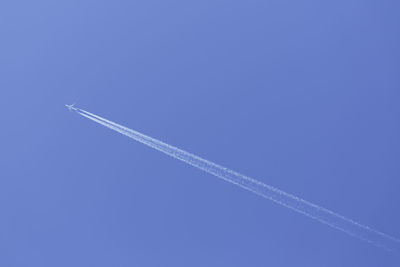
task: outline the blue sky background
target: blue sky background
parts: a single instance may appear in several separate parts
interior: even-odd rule
[[[277,187],[392,235],[400,237],[400,179],[400,104],[400,22],[398,1],[220,1],[88,1],[5,1],[0,2],[0,85],[1,91],[0,216],[0,266],[399,266],[400,257],[360,241],[168,157],[66,110],[63,105],[77,101],[78,106]]]

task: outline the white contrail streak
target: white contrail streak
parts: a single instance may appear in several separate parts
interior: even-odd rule
[[[168,155],[189,164],[224,180],[239,186],[254,193],[316,220],[357,238],[389,251],[400,251],[400,240],[354,221],[341,215],[312,203],[251,178],[243,175],[175,147],[108,120],[84,110],[76,108],[76,112],[82,116],[118,132]]]

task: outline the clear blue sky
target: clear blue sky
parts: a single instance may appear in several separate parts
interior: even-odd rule
[[[389,234],[400,237],[400,164],[400,32],[399,1],[254,1],[98,1],[6,1],[0,3],[0,86],[1,92],[0,215],[0,266],[247,266],[399,266],[400,258],[291,211],[166,156],[66,110],[63,105],[77,101],[78,106],[294,194]]]

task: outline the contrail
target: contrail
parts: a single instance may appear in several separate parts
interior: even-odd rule
[[[328,225],[349,235],[389,251],[400,252],[400,240],[396,238],[368,227],[327,209],[307,201],[266,184],[209,161],[153,138],[86,111],[82,109],[74,108],[75,111],[82,116],[118,132],[155,149],[213,175],[243,188],[254,193],[311,218],[324,224]]]

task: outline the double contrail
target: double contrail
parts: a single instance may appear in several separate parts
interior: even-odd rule
[[[209,161],[170,145],[113,122],[84,110],[76,108],[72,106],[67,106],[71,109],[74,110],[80,115],[142,143],[168,155],[191,165],[195,167],[243,188],[254,193],[311,218],[324,224],[328,225],[349,235],[357,238],[389,251],[400,251],[400,240],[354,221],[341,215],[312,203],[261,182]]]

